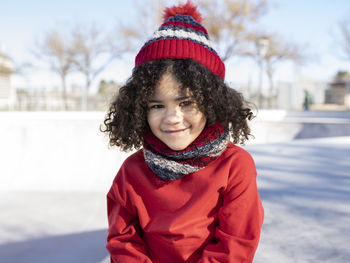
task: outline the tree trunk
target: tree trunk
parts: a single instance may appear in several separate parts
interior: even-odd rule
[[[82,91],[81,104],[81,111],[86,111],[88,108],[88,91],[91,84],[91,80],[87,77],[86,78],[86,82],[85,86]]]
[[[263,66],[263,61],[260,57],[259,59],[259,64],[258,62],[259,68],[259,76],[258,93],[258,107],[261,108],[262,108],[263,104],[263,96],[262,92],[263,78],[263,71],[264,73]]]
[[[66,76],[65,74],[61,74],[62,91],[63,106],[63,110],[67,110],[68,108],[67,102],[67,98],[66,81]]]
[[[269,81],[269,91],[268,104],[268,108],[270,109],[274,107],[275,106],[274,99],[274,88],[273,77],[273,73],[271,69],[267,69],[267,74]]]

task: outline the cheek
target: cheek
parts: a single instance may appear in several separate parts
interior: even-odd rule
[[[198,130],[202,131],[206,124],[206,120],[207,122],[205,115],[200,112],[195,113],[197,114],[191,114],[188,118],[189,122],[191,122]]]
[[[152,124],[152,113],[151,115],[148,111],[147,115],[147,119],[146,117],[147,121],[147,122],[149,125],[150,127]]]
[[[199,126],[201,130],[203,130],[205,126],[207,121],[206,117],[202,114],[201,118],[200,116],[198,127]]]
[[[204,126],[206,122],[206,118],[204,114],[197,108],[190,110],[186,112],[187,119],[199,125],[203,123],[204,123]]]
[[[155,126],[159,123],[159,117],[158,115],[160,114],[157,114],[153,111],[151,111],[147,113],[147,121],[149,125],[151,128]]]

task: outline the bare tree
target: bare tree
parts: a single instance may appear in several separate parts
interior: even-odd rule
[[[146,42],[148,38],[150,38],[153,32],[161,25],[162,21],[162,12],[167,5],[169,1],[165,0],[133,0],[132,2],[136,13],[135,19],[135,23],[129,24],[131,23],[126,24],[119,22],[116,28],[116,33],[120,36],[120,40],[119,45],[123,45],[122,46],[123,51],[130,52],[134,52],[140,49],[142,44]]]
[[[89,90],[92,83],[101,72],[114,60],[121,55],[121,51],[117,47],[119,45],[113,44],[112,35],[104,35],[101,29],[99,29],[95,24],[89,25],[77,25],[73,30],[71,34],[72,38],[72,44],[71,49],[74,56],[73,62],[77,70],[83,74],[85,78],[85,86],[82,92],[82,110],[87,110],[87,99]]]
[[[275,38],[271,38],[269,45],[268,51],[265,57],[266,68],[265,70],[268,77],[269,82],[269,86],[268,107],[270,108],[274,106],[274,94],[275,90],[274,83],[274,74],[277,66],[280,62],[288,60],[297,63],[302,63],[306,58],[305,52],[303,52],[302,48],[296,44],[287,42],[283,42],[281,39]]]
[[[289,60],[297,63],[301,63],[305,61],[307,57],[306,53],[302,47],[290,42],[285,41],[281,37],[276,34],[255,34],[251,36],[251,40],[253,40],[254,46],[252,50],[245,51],[245,54],[253,58],[257,63],[261,71],[265,71],[269,81],[269,85],[268,106],[270,109],[273,105],[273,101],[275,88],[274,85],[274,75],[277,65],[282,62]],[[259,99],[259,106],[262,107],[262,97],[261,84],[260,82]]]
[[[347,19],[340,22],[339,23],[339,27],[340,39],[339,44],[342,50],[342,58],[344,58],[346,60],[350,60],[350,19]]]
[[[67,89],[66,82],[67,76],[73,69],[73,56],[72,51],[70,45],[70,40],[66,37],[60,32],[56,30],[53,30],[46,33],[42,41],[37,42],[35,49],[33,52],[38,58],[43,60],[49,65],[50,69],[60,77],[62,88],[62,96],[64,104],[63,107],[67,110]]]
[[[223,1],[207,0],[200,1],[200,6],[203,11],[204,24],[220,55],[223,61],[226,61],[232,57],[242,55],[244,49],[243,45],[251,40],[250,37],[252,35],[251,30],[252,25],[256,23],[267,11],[268,5],[266,0],[225,0]]]

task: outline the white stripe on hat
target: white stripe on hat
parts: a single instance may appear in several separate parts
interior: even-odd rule
[[[168,29],[166,30],[162,30],[154,32],[152,39],[155,39],[161,37],[175,37],[180,39],[184,39],[188,38],[204,44],[212,49],[214,49],[211,42],[206,38],[193,32],[188,32],[184,30],[180,30],[178,29],[176,30]]]

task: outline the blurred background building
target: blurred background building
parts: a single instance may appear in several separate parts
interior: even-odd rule
[[[345,107],[343,108],[350,109],[350,77],[349,73],[345,72],[338,72],[338,73],[334,80],[330,83],[329,84],[327,91],[326,89],[325,98],[325,103],[330,104],[341,105]]]
[[[16,102],[16,93],[15,89],[11,84],[11,76],[15,70],[15,66],[13,61],[3,52],[3,49],[0,45],[0,109],[7,109],[11,110],[15,108]]]

